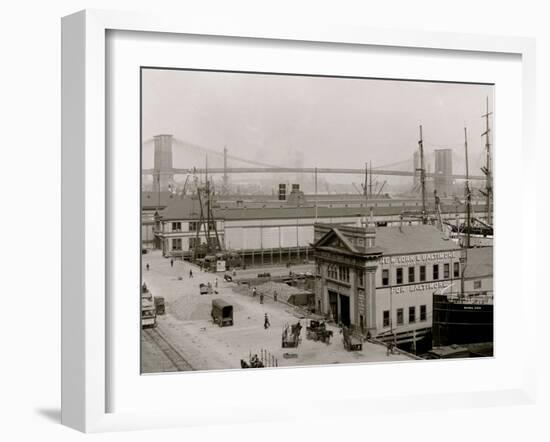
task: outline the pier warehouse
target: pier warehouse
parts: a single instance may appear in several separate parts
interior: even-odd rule
[[[316,269],[315,301],[317,310],[338,322],[353,328],[357,332],[389,342],[415,347],[417,342],[430,337],[432,322],[432,296],[434,291],[452,284],[461,276],[461,249],[457,244],[445,238],[443,233],[433,226],[425,225],[373,228],[316,224],[314,250]]]
[[[315,222],[352,226],[364,223],[366,213],[373,224],[378,223],[384,225],[415,224],[419,222],[418,217],[402,216],[405,211],[419,210],[418,200],[395,200],[389,199],[370,202],[367,211],[361,203],[344,202],[316,207],[307,202],[276,202],[272,201],[256,202],[238,200],[230,204],[221,203],[213,207],[210,236],[214,235],[214,228],[224,248],[237,253],[241,256],[242,262],[248,265],[268,265],[313,259],[311,245],[314,241],[314,226]],[[201,226],[201,205],[196,197],[187,196],[182,199],[178,198],[168,204],[161,212],[154,229],[155,247],[163,250],[163,256],[192,257],[195,246],[206,243],[205,223]],[[443,220],[453,223],[463,221],[464,209],[463,205],[447,203],[441,206]],[[482,207],[478,213],[484,213]]]

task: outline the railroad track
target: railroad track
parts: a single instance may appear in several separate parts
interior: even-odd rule
[[[173,345],[159,332],[157,328],[150,328],[148,329],[143,329],[143,332],[172,363],[176,367],[178,371],[190,371],[195,370],[189,363]]]

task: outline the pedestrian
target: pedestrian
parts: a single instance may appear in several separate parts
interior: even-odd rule
[[[264,294],[262,293],[260,293],[260,304],[263,304],[264,298]]]
[[[256,291],[256,287],[253,287],[252,294],[253,297],[256,297],[257,292]]]
[[[277,302],[277,293],[278,292],[274,291],[274,295],[273,296],[274,302]]]
[[[149,271],[150,265],[149,267],[149,263],[147,263],[146,266],[146,270]]]
[[[193,278],[193,273],[191,268],[189,271],[189,277],[192,278]]]
[[[218,280],[216,277],[215,282],[215,288],[218,288]]]
[[[236,275],[236,271],[234,268],[232,273],[233,277],[237,276]]]
[[[270,327],[270,324],[269,320],[268,315],[269,314],[265,313],[264,318],[264,329],[266,329]]]
[[[170,264],[172,268],[174,264],[174,262],[173,257],[172,259],[171,257]]]

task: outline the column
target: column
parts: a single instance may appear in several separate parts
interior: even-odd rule
[[[365,267],[365,293],[366,303],[365,305],[366,309],[364,316],[366,319],[366,326],[368,331],[370,331],[371,336],[375,336],[378,328],[376,310],[376,277],[377,261],[367,261]]]
[[[354,328],[358,326],[358,321],[356,305],[357,305],[357,272],[354,267],[350,267],[350,291],[349,295],[350,317],[351,327]]]

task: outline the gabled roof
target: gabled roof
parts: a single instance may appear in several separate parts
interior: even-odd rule
[[[358,253],[358,251],[348,240],[337,228],[333,228],[328,232],[315,243],[314,247],[318,248],[323,247],[330,247],[334,245],[338,246],[340,244],[333,244],[339,240],[340,241],[344,247],[344,248],[353,253]],[[334,240],[337,238],[337,241]]]
[[[315,249],[326,250],[341,253],[345,253],[365,255],[380,255],[383,250],[379,247],[370,247],[367,249],[355,246],[346,235],[341,232],[340,228],[336,227],[332,227],[329,231],[318,240],[313,246]],[[364,228],[360,230],[364,232]]]
[[[143,210],[153,210],[157,208],[164,209],[162,208],[166,207],[181,198],[167,191],[156,192],[146,191],[142,191],[141,196],[141,204]]]
[[[390,227],[376,228],[376,245],[384,249],[384,254],[388,255],[411,254],[435,251],[444,251],[459,250],[460,246],[448,238],[439,230],[435,226],[427,225],[412,225],[414,226]]]
[[[164,220],[192,220],[200,218],[200,205],[199,200],[188,196],[182,199],[176,199],[161,212],[161,215]],[[206,216],[206,213],[203,214]]]
[[[460,246],[445,237],[443,233],[433,226],[427,225],[415,225],[413,226],[391,227],[386,227],[376,228],[375,232],[375,244],[378,249],[382,251],[384,255],[400,255],[442,251],[460,250]],[[363,235],[365,231],[364,227],[342,226],[337,226],[326,224],[318,224],[316,228],[321,230],[328,229],[328,232],[315,244],[317,248],[323,239],[325,245],[330,233],[337,230],[340,235],[348,239],[348,242],[353,243],[359,236]],[[359,253],[363,253],[360,249],[356,247],[359,251]]]

